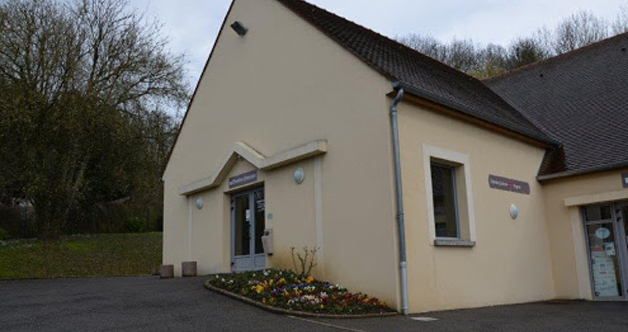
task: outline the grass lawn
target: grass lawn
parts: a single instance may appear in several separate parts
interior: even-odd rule
[[[35,240],[17,240],[0,242],[0,279],[27,278],[79,277],[136,275],[148,275],[154,273],[161,266],[162,250],[162,233],[140,233],[138,234],[106,234],[65,236],[56,242],[42,242]]]

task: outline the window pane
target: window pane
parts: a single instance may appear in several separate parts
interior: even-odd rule
[[[265,228],[265,208],[264,191],[260,190],[253,193],[254,198],[255,214],[255,253],[258,254],[264,253],[263,248],[262,242],[262,238]]]
[[[623,296],[623,290],[620,271],[621,267],[618,255],[619,251],[616,245],[614,228],[612,223],[603,223],[603,224],[586,225],[589,246],[591,269],[594,285],[594,292],[596,297],[618,297]]]
[[[250,235],[251,219],[249,207],[249,196],[246,195],[235,198],[234,215],[234,230],[235,234],[234,239],[235,256],[250,255]]]
[[[609,205],[605,206],[588,206],[584,208],[585,218],[586,221],[590,221],[609,220],[612,218],[611,213],[611,209]]]
[[[443,237],[458,238],[457,207],[456,208],[454,169],[450,167],[435,164],[431,164],[431,172],[433,191],[434,217],[435,222],[436,236]]]

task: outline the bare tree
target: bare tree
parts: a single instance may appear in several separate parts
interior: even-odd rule
[[[572,15],[560,23],[557,27],[554,33],[554,51],[558,54],[568,52],[595,42],[608,37],[608,24],[602,19],[597,17],[592,13],[588,11],[582,11]]]
[[[554,49],[555,41],[555,37],[554,30],[549,29],[544,25],[538,29],[534,32],[531,38],[539,49],[543,50],[544,54],[549,57],[557,55]]]
[[[0,136],[3,140],[0,156],[3,168],[0,181],[8,184],[33,205],[45,236],[56,237],[63,231],[70,213],[90,191],[90,185],[99,182],[89,175],[97,173],[124,179],[125,172],[144,160],[150,139],[146,138],[149,114],[163,111],[163,106],[180,107],[187,99],[183,58],[166,53],[167,40],[159,36],[159,24],[146,21],[138,12],[128,11],[126,0],[77,0],[68,3],[51,0],[10,0],[0,3],[0,89],[4,92],[0,97]],[[109,192],[123,192],[130,189],[127,183]]]
[[[620,11],[617,17],[612,26],[613,33],[615,34],[619,34],[623,33],[628,32],[628,5],[624,5],[620,7]]]
[[[416,50],[421,53],[439,61],[445,62],[446,58],[446,53],[445,46],[441,42],[434,38],[430,36],[425,36],[417,34],[409,34],[401,37],[397,37],[397,39],[400,43],[404,44],[409,47]]]
[[[448,43],[444,43],[432,37],[412,34],[396,38],[402,43],[424,54],[478,78],[485,78],[500,74],[506,71],[579,48],[609,37],[611,31],[616,34],[628,32],[628,6],[622,6],[619,14],[616,20],[612,25],[588,11],[581,11],[570,16],[559,23],[554,30],[544,26],[540,28],[530,37],[519,37],[510,42],[507,48],[497,45],[489,44],[485,47],[476,44],[471,40],[454,39]]]
[[[464,72],[469,72],[478,66],[478,60],[474,43],[468,39],[453,39],[445,48],[445,58],[444,62],[455,68]]]
[[[501,74],[507,70],[508,53],[504,47],[494,44],[489,44],[484,48],[480,48],[477,53],[477,66],[468,73],[471,75],[478,78],[486,78]]]
[[[510,43],[507,64],[507,68],[512,69],[529,64],[545,59],[549,56],[548,51],[544,49],[537,39],[533,38],[519,38]]]
[[[397,37],[398,41],[409,47],[414,49],[425,55],[442,62],[462,71],[468,72],[477,66],[476,51],[475,46],[471,40],[465,39],[453,39],[449,44],[444,44],[430,36],[424,36],[416,34],[409,34],[402,37]]]

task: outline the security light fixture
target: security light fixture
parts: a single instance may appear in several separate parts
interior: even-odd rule
[[[294,173],[294,177],[295,181],[297,184],[301,184],[304,180],[304,173],[302,168],[297,168]]]
[[[510,209],[510,213],[511,217],[513,220],[517,218],[519,213],[519,211],[516,205],[515,204],[511,204]]]
[[[235,21],[232,25],[231,23],[231,27],[239,36],[243,36],[247,33],[248,29],[239,21]]]

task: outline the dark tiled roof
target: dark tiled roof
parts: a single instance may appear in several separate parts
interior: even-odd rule
[[[552,138],[563,143],[562,149],[548,153],[540,171],[541,176],[559,172],[572,173],[582,173],[608,168],[628,166],[628,34],[622,34],[565,54],[512,71],[500,76],[483,81],[494,91],[529,118],[534,124]]]
[[[478,80],[401,44],[320,8],[300,0],[277,0],[386,77],[392,81],[397,81],[411,87],[412,93],[421,97],[507,129],[542,142],[553,143],[549,138],[516,110]]]

